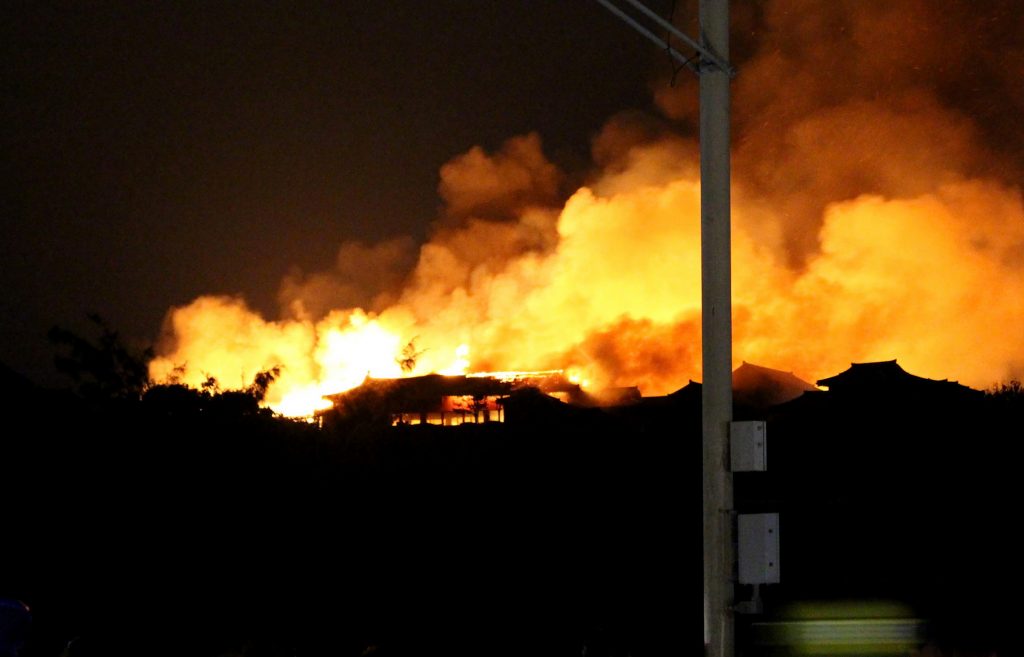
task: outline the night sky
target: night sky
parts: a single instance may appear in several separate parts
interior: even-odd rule
[[[86,313],[97,313],[137,346],[155,341],[167,309],[203,294],[240,294],[269,317],[277,316],[276,296],[282,278],[295,266],[307,272],[329,268],[342,241],[371,242],[405,234],[424,240],[439,212],[439,166],[475,145],[496,150],[508,137],[537,131],[549,159],[571,171],[585,169],[592,135],[617,111],[651,108],[651,86],[667,79],[668,59],[595,2],[480,2],[467,0],[342,2],[249,2],[100,3],[6,2],[0,10],[0,165],[2,169],[0,236],[4,254],[0,275],[0,362],[40,383],[53,382],[52,349],[44,335],[55,324],[87,332]]]

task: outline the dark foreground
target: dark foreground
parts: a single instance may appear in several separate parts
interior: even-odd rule
[[[365,428],[341,435],[263,416],[168,416],[133,407],[95,410],[68,400],[68,408],[43,407],[30,425],[7,434],[2,462],[4,486],[3,595],[26,601],[32,607],[34,628],[22,655],[58,655],[71,638],[73,655],[429,655],[579,655],[586,645],[593,655],[628,645],[634,655],[665,654],[679,644],[682,627],[698,628],[699,603],[684,610],[684,590],[696,590],[700,565],[696,526],[698,479],[680,476],[682,463],[699,458],[699,443],[653,434],[627,437],[589,420],[566,418],[516,426]]]
[[[251,407],[178,408],[173,404],[90,404],[69,396],[27,390],[6,398],[7,419],[0,456],[3,487],[2,597],[24,600],[32,607],[33,625],[22,656],[70,655],[651,655],[696,654],[700,649],[700,466],[699,395],[683,394],[623,410],[578,409],[529,401],[504,425],[387,428],[366,424],[328,431],[267,416]],[[736,475],[737,510],[780,512],[783,583],[764,590],[766,621],[798,600],[896,599],[930,621],[928,640],[964,654],[1014,654],[1021,543],[1015,530],[1020,457],[1021,398],[821,395],[769,409],[738,409],[737,415],[769,420],[770,472]],[[770,653],[750,643],[741,619],[739,654]]]

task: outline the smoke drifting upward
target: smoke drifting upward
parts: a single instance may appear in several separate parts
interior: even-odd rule
[[[373,245],[368,245],[358,242],[348,242],[339,247],[334,270],[309,274],[305,274],[297,269],[288,274],[281,285],[278,298],[284,314],[300,318],[322,318],[332,310],[339,308],[362,307],[374,311],[382,309],[393,303],[395,294],[416,257],[415,243],[408,237],[400,237]]]
[[[847,1],[827,4],[777,0],[738,15],[733,37],[740,73],[734,86],[734,357],[817,379],[843,369],[851,361],[898,358],[911,372],[983,386],[1024,374],[1024,210],[1020,189],[1024,144],[1014,122],[1024,108],[1019,81],[1024,73],[1024,20],[1011,2],[971,3]],[[564,368],[599,386],[639,385],[645,394],[666,393],[700,376],[699,184],[694,136],[696,85],[687,79],[681,86],[656,89],[657,104],[672,121],[633,114],[613,117],[592,143],[595,168],[585,186],[565,197],[566,175],[545,158],[537,135],[513,138],[494,155],[476,147],[442,167],[440,192],[447,208],[418,254],[405,239],[374,245],[345,244],[332,272],[288,275],[280,291],[286,318],[267,322],[236,299],[204,298],[170,312],[153,376],[162,379],[184,364],[183,381],[197,384],[210,373],[228,385],[268,367],[284,367],[269,396],[276,409],[298,413],[323,394],[357,385],[365,375],[400,376],[396,358],[412,339],[420,353],[414,372]]]
[[[733,39],[740,54],[740,74],[733,85],[734,175],[750,193],[770,201],[783,221],[780,235],[791,262],[797,265],[816,250],[818,234],[827,205],[869,194],[897,197],[927,193],[948,180],[979,177],[1019,184],[1024,166],[1024,135],[1017,124],[1024,107],[1024,14],[1015,0],[907,0],[896,3],[879,0],[839,0],[825,4],[811,0],[776,0],[742,6],[734,17]],[[655,93],[660,108],[669,116],[695,127],[697,119],[697,82],[691,77],[679,76],[680,87],[660,86]],[[696,16],[696,2],[685,15]]]
[[[441,167],[439,192],[446,205],[446,215],[449,221],[484,216],[494,218],[514,219],[522,209],[534,206],[555,205],[559,200],[563,175],[543,154],[540,137],[534,134],[508,139],[500,152],[492,156],[487,155],[481,147],[475,147]]]

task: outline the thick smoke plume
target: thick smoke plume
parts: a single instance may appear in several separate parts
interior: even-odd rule
[[[1019,186],[1024,165],[1024,138],[1017,121],[1024,108],[1024,13],[1014,0],[902,0],[839,0],[823,3],[806,0],[776,0],[739,5],[733,16],[732,38],[740,73],[733,87],[734,175],[750,193],[771,202],[782,223],[779,236],[792,262],[798,263],[815,251],[826,206],[865,194],[899,197],[928,193],[942,183],[961,178],[993,178]],[[696,79],[680,76],[676,88],[661,84],[655,92],[659,106],[668,115],[694,128],[697,121]],[[676,14],[697,17],[696,1],[687,10]]]
[[[912,372],[983,387],[1024,373],[1024,209],[1020,191],[1024,138],[1015,123],[1024,112],[1024,15],[1010,2],[847,1],[830,3],[779,0],[742,7],[733,26],[734,60],[740,72],[734,86],[734,358],[785,369],[811,380],[835,373],[854,361],[898,358]],[[209,373],[228,384],[277,364],[284,367],[270,397],[280,408],[358,384],[366,374],[401,375],[396,359],[411,340],[418,353],[415,372],[564,368],[597,386],[639,385],[645,394],[666,393],[700,376],[699,187],[695,135],[696,83],[680,75],[678,86],[659,84],[654,93],[664,117],[625,114],[611,118],[592,143],[594,168],[585,186],[565,194],[568,175],[549,162],[536,135],[512,138],[495,154],[475,147],[442,167],[440,192],[447,209],[418,253],[409,240],[342,245],[334,271],[287,276],[280,293],[286,319],[265,321],[236,299],[204,298],[170,312],[163,348],[151,371],[159,379],[184,364],[184,381],[198,383]]]

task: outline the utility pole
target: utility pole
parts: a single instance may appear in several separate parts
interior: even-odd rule
[[[729,469],[727,449],[732,410],[731,236],[730,168],[730,71],[702,60],[700,67],[700,136],[702,292],[702,338],[703,532],[705,611],[705,643],[708,657],[732,657],[734,652],[733,507],[732,475]],[[729,25],[728,0],[699,0],[700,44],[726,63],[729,56]]]
[[[703,522],[704,635],[706,657],[732,657],[734,653],[733,607],[734,603],[733,506],[732,476],[728,460],[729,427],[732,417],[731,230],[730,177],[730,80],[734,72],[729,64],[729,0],[699,0],[700,37],[695,42],[637,0],[623,0],[626,4],[695,51],[697,55],[688,58],[609,0],[597,1],[648,39],[665,49],[672,58],[695,71],[700,77],[701,256],[702,260],[702,348]]]

